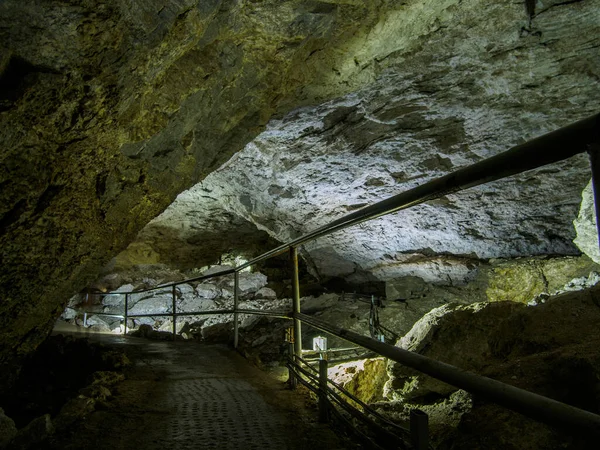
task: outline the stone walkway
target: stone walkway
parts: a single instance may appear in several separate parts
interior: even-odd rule
[[[196,342],[159,342],[130,338],[103,336],[101,340],[125,348],[134,365],[127,373],[127,379],[116,387],[112,399],[107,407],[90,415],[81,428],[53,442],[52,449],[81,449],[85,448],[106,449],[221,449],[225,450],[244,449],[348,449],[327,426],[316,423],[316,410],[306,411],[306,397],[286,389],[284,383],[251,366],[238,354],[225,346],[200,344]]]

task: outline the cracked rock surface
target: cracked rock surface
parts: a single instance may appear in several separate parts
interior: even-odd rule
[[[256,226],[254,236],[235,248],[242,254],[266,234],[278,241],[288,241],[369,204],[407,190],[597,112],[599,15],[597,2],[549,3],[537,9],[531,23],[524,19],[522,5],[497,4],[493,6],[472,2],[449,4],[446,14],[425,30],[418,45],[396,52],[386,59],[387,69],[369,86],[317,106],[300,108],[269,122],[264,132],[204,181],[179,196],[171,206],[140,233],[137,244],[153,249],[158,260],[183,265],[173,254],[186,255],[195,229],[222,230],[221,236],[211,235],[211,243],[194,242],[195,253],[238,234],[250,238],[250,225]],[[319,276],[342,276],[358,282],[374,278],[385,280],[401,276],[420,276],[428,281],[450,283],[467,281],[473,277],[480,259],[579,253],[572,241],[575,236],[572,223],[577,214],[581,192],[589,177],[587,157],[583,155],[522,175],[445,197],[332,235],[306,245],[306,256]],[[165,251],[162,238],[169,235],[169,252]],[[222,217],[229,218],[230,225],[223,228]],[[239,229],[234,220],[245,223]]]
[[[30,351],[45,337],[71,295],[94,279],[100,267],[126,247],[141,229],[178,195],[230,160],[227,165],[199,189],[219,204],[205,209],[193,198],[194,210],[181,229],[195,247],[186,253],[188,267],[196,254],[214,263],[213,251],[253,251],[269,240],[286,240],[355,209],[506,149],[510,146],[597,112],[600,32],[599,1],[537,3],[535,11],[526,11],[521,2],[470,0],[355,1],[133,0],[42,2],[7,0],[0,5],[0,234],[1,261],[0,288],[1,361]],[[503,184],[502,192],[495,185],[452,196],[323,240],[306,247],[316,273],[322,276],[339,275],[358,280],[420,274],[426,265],[435,269],[430,280],[465,280],[472,270],[465,260],[529,254],[574,253],[572,221],[586,176],[583,156]],[[178,232],[162,229],[172,244],[157,247],[158,232],[138,246],[140,257],[164,261],[166,253],[177,253]],[[234,243],[228,246],[219,242],[221,235]]]
[[[370,31],[395,7],[394,2],[303,1],[171,0],[98,0],[43,2],[8,0],[0,4],[0,220],[1,273],[0,278],[0,324],[3,329],[0,359],[29,352],[46,336],[68,297],[91,281],[103,265],[132,241],[138,231],[181,193],[215,169],[260,132],[274,112],[283,113],[298,105],[316,102],[350,91],[370,80],[379,67],[373,59],[390,53],[377,45],[361,59],[366,64],[374,62],[367,71],[356,66],[348,46],[366,42]],[[433,9],[427,20],[431,21],[441,8]],[[334,67],[348,67],[332,77]]]

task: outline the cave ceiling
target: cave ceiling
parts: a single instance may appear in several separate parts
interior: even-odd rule
[[[162,231],[176,246],[182,239],[202,250],[201,233],[217,229],[234,230],[235,249],[249,253],[272,241],[285,240],[361,206],[597,112],[600,68],[600,0],[537,2],[535,12],[521,2],[470,0],[367,1],[95,0],[46,2],[7,0],[0,3],[0,244],[1,252],[0,313],[2,356],[27,352],[41,341],[73,292],[81,289],[181,192],[203,181],[179,200],[192,208],[185,226],[200,232],[175,234],[169,224]],[[488,187],[382,220],[306,248],[319,272],[330,271],[346,275],[366,271],[380,278],[391,276],[387,268],[419,255],[453,254],[468,258],[574,252],[572,225],[580,192],[587,180],[584,157],[545,170],[548,177],[525,176],[507,184],[504,190]],[[139,238],[162,260],[166,251],[143,231]],[[207,254],[228,250],[215,239]],[[214,211],[207,219],[193,211]],[[202,196],[206,209],[195,203]]]
[[[128,263],[163,263],[186,269],[216,262],[222,250],[252,256],[265,242],[264,232],[278,242],[286,242],[357,209],[419,185],[595,112],[597,83],[582,66],[598,70],[597,49],[586,39],[552,50],[548,49],[566,39],[570,27],[554,22],[564,14],[558,7],[553,18],[548,10],[528,24],[529,31],[517,28],[518,19],[499,28],[493,15],[484,19],[476,10],[458,17],[462,26],[469,22],[468,33],[457,25],[455,17],[426,39],[418,50],[398,57],[368,86],[319,105],[301,107],[270,121],[265,130],[205,180],[180,195],[164,213],[149,223],[120,259]],[[355,227],[305,245],[303,255],[317,274],[323,277],[342,276],[356,282],[374,279],[384,280],[405,275],[416,275],[434,282],[462,282],[470,277],[481,259],[577,253],[572,222],[578,212],[582,190],[589,177],[587,156],[583,155],[530,173],[453,195]],[[573,62],[582,58],[580,70],[573,70]],[[597,13],[589,17],[591,23],[598,20]]]

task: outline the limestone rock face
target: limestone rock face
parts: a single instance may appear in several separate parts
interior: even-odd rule
[[[600,36],[598,2],[555,3],[546,4],[530,23],[521,3],[439,2],[448,6],[429,28],[420,30],[419,45],[403,47],[400,16],[389,15],[386,23],[397,51],[385,60],[385,70],[367,87],[317,106],[297,109],[268,123],[266,130],[222,167],[183,195],[139,236],[144,243],[162,255],[160,240],[165,228],[180,234],[178,247],[183,249],[194,229],[219,228],[217,217],[234,217],[255,225],[259,231],[251,242],[257,242],[265,232],[277,241],[288,241],[366,205],[411,188],[596,112],[597,79],[600,69],[597,46],[589,44],[588,36]],[[341,276],[358,281],[375,278],[385,280],[400,276],[418,276],[432,282],[463,282],[473,275],[478,259],[551,254],[576,254],[572,221],[577,213],[580,193],[589,177],[587,156],[581,155],[568,161],[431,202],[309,243],[304,254],[320,276]],[[223,237],[235,236],[235,228],[229,227]]]
[[[0,340],[3,352],[26,353],[46,335],[67,298],[91,281],[100,267],[132,241],[138,231],[180,193],[216,168],[260,132],[273,113],[344,93],[372,79],[379,65],[369,63],[392,52],[381,40],[360,57],[365,69],[354,63],[354,48],[362,48],[370,31],[395,7],[394,2],[319,2],[270,0],[258,2],[230,0],[85,0],[81,2],[27,2],[8,0],[0,3],[0,143],[0,245],[2,253],[0,324],[4,331]],[[435,8],[427,23],[441,10]]]
[[[582,201],[578,217],[575,219],[574,224],[577,235],[574,242],[580,250],[596,262],[600,264],[600,246],[598,236],[592,181],[590,181],[582,192]]]
[[[546,2],[532,19],[520,2],[428,0],[362,2],[345,0],[311,1],[86,0],[78,3],[5,1],[0,6],[0,141],[0,244],[3,270],[0,279],[0,345],[13,355],[27,352],[45,336],[69,297],[94,278],[96,270],[133,240],[138,231],[182,192],[222,165],[262,131],[261,136],[196,191],[190,215],[180,220],[182,236],[160,223],[127,260],[130,264],[168,262],[164,254],[182,254],[187,266],[197,254],[214,263],[216,251],[251,252],[269,239],[287,240],[353,210],[596,112],[600,60],[597,40],[600,35],[599,2]],[[587,162],[585,156],[506,182],[454,196],[320,240],[306,247],[316,273],[360,280],[420,274],[425,262],[436,268],[435,280],[464,279],[471,270],[464,259],[575,252],[571,225]],[[195,251],[174,251],[177,242],[192,243]],[[196,199],[220,202],[207,208]],[[214,230],[205,241],[202,233]]]

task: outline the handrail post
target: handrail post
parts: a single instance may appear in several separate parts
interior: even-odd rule
[[[175,342],[176,338],[176,285],[173,285],[172,290],[172,329],[173,339]]]
[[[288,369],[288,380],[290,387],[290,389],[294,390],[297,386],[297,380],[295,376],[294,371],[291,365],[291,364],[294,360],[294,343],[292,342],[288,342],[288,358],[289,362]]]
[[[302,357],[302,343],[301,322],[295,315],[301,313],[300,300],[299,278],[298,261],[298,255],[296,247],[290,247],[290,256],[292,267],[293,308],[294,317],[293,321],[294,335],[294,354],[298,357]]]
[[[325,359],[319,359],[319,390],[318,399],[319,421],[321,423],[327,423],[329,420],[329,413],[327,396],[328,368],[328,361]]]
[[[234,341],[233,345],[236,350],[238,348],[239,338],[239,325],[238,321],[239,315],[238,311],[239,297],[239,273],[237,270],[234,274]]]
[[[589,144],[588,151],[592,176],[592,186],[594,201],[597,232],[598,232],[598,243],[600,247],[600,144]]]
[[[429,444],[428,415],[424,412],[418,409],[412,409],[410,412],[410,429],[412,445],[414,450],[428,450]]]
[[[128,312],[128,302],[129,294],[127,293],[125,294],[124,313],[124,335],[127,335],[127,330]]]

